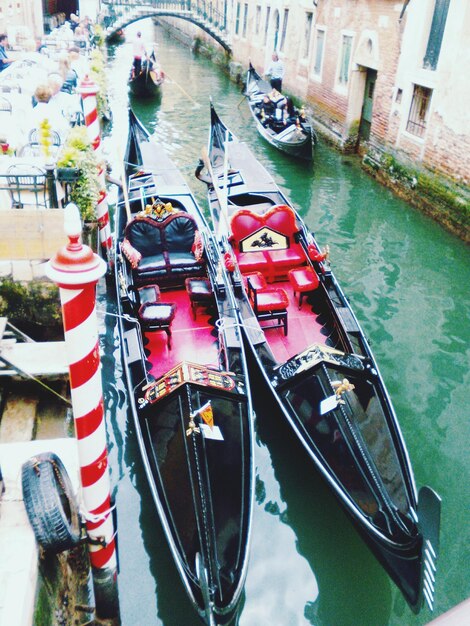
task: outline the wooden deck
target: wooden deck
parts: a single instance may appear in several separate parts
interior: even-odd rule
[[[8,331],[8,319],[3,317],[0,320],[0,375],[12,376],[43,377],[47,378],[67,376],[68,372],[68,367],[65,348],[65,341],[51,342],[19,341],[13,332]]]

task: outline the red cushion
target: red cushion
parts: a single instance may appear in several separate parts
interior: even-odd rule
[[[266,280],[261,272],[251,272],[244,275],[243,278],[246,287],[248,279],[250,280],[251,287],[256,290],[266,288],[267,284]]]
[[[237,242],[241,240],[256,231],[264,225],[264,219],[260,216],[247,209],[240,209],[231,217],[231,228],[233,236]]]
[[[264,215],[265,224],[272,228],[272,229],[289,237],[292,237],[294,233],[298,231],[296,223],[295,214],[292,208],[286,205],[277,205],[267,211]]]
[[[293,287],[294,291],[299,292],[312,291],[318,287],[319,283],[318,277],[310,267],[305,267],[303,268],[297,268],[290,271],[288,273],[289,280]]]
[[[284,289],[278,288],[266,288],[261,290],[257,291],[257,308],[258,312],[271,311],[278,311],[287,309],[289,303],[287,294]]]
[[[132,268],[135,269],[137,268],[142,258],[142,254],[136,249],[135,249],[127,238],[124,238],[121,244],[121,250],[122,252],[130,262]]]
[[[237,257],[239,268],[242,273],[252,272],[262,270],[268,268],[268,261],[264,256],[263,252],[249,252],[245,253],[239,253],[236,255]]]
[[[269,262],[273,264],[275,268],[280,268],[278,267],[287,268],[304,264],[305,262],[305,256],[302,247],[298,244],[293,244],[290,248],[286,249],[266,251],[265,254]]]
[[[293,234],[298,231],[296,223],[295,214],[292,208],[286,205],[276,205],[262,215],[257,214],[248,209],[240,209],[231,217],[231,228],[234,239],[238,242],[258,230],[265,225],[280,233],[292,238]]]

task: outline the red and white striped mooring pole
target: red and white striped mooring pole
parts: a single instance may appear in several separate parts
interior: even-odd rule
[[[101,142],[100,127],[97,109],[97,98],[98,88],[95,82],[86,75],[80,83],[78,90],[82,99],[85,122],[89,138],[96,153],[98,158],[98,174],[100,185],[100,193],[97,206],[97,214],[99,229],[99,235],[102,252],[105,259],[110,260],[110,254],[112,246],[112,241],[107,198],[105,168],[101,153]]]
[[[87,531],[97,614],[99,618],[114,619],[119,617],[116,542],[112,511],[101,373],[96,305],[96,283],[106,272],[106,262],[80,241],[82,227],[78,208],[73,204],[68,204],[64,211],[64,230],[70,241],[46,265],[46,275],[59,286],[62,311],[67,359],[69,370],[72,403],[79,458],[83,505]]]

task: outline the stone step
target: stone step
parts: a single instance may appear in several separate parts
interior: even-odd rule
[[[7,398],[6,405],[1,418],[0,427],[0,443],[24,442],[29,441],[33,438],[37,411],[38,399],[34,397],[21,397],[15,394],[13,394]]]

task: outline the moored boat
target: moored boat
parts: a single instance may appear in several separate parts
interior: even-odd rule
[[[129,136],[125,158],[127,178],[117,206],[115,271],[123,365],[127,380],[128,400],[134,419],[139,446],[153,498],[177,568],[187,593],[200,618],[209,626],[228,623],[237,612],[247,570],[253,501],[253,420],[242,338],[236,322],[231,292],[227,287],[227,278],[206,222],[184,178],[159,145],[154,142],[130,111]]]
[[[106,42],[110,45],[120,44],[125,42],[126,38],[125,37],[125,33],[124,29],[121,28],[111,32],[110,34],[106,36]]]
[[[316,134],[303,110],[299,110],[293,106],[291,101],[278,94],[282,99],[282,109],[275,105],[270,97],[272,90],[270,84],[261,77],[250,62],[246,78],[245,95],[258,132],[267,142],[288,155],[306,160],[312,160],[317,139]],[[265,107],[265,103],[269,104],[269,110]]]
[[[407,450],[392,403],[374,357],[358,321],[329,264],[327,248],[322,251],[299,214],[268,172],[256,159],[246,144],[238,141],[218,116],[211,104],[211,126],[207,160],[209,205],[220,248],[232,272],[232,283],[247,343],[269,389],[287,422],[371,549],[399,588],[414,611],[419,611],[424,599],[432,610],[439,539],[440,499],[430,487],[422,487],[418,495]]]

